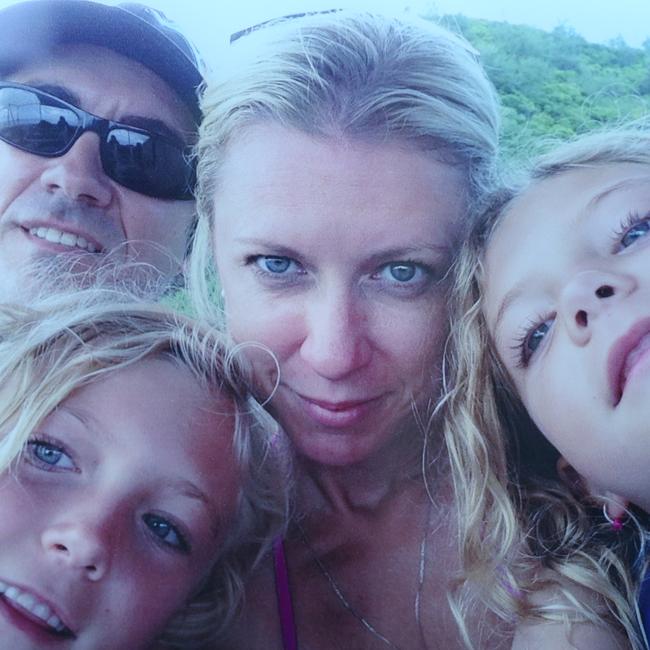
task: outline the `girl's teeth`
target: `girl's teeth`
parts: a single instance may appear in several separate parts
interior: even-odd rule
[[[26,609],[31,611],[36,605],[36,599],[30,594],[25,593],[21,593],[16,600],[17,603]]]
[[[40,603],[34,606],[31,610],[34,615],[42,619],[47,621],[51,616],[51,612],[48,606]]]
[[[59,632],[63,631],[66,629],[62,622],[51,610],[49,606],[44,603],[39,602],[34,596],[26,592],[23,592],[14,586],[10,586],[0,581],[0,593],[4,593],[5,598],[14,602]]]
[[[60,632],[64,630],[66,628],[65,627],[60,620],[56,615],[53,615],[49,618],[48,618],[46,622],[52,627],[58,631]]]

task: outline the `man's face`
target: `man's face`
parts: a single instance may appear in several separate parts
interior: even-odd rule
[[[110,251],[118,247],[111,260],[134,261],[158,268],[165,276],[175,274],[184,255],[188,233],[194,212],[194,202],[153,198],[126,188],[104,174],[99,154],[99,135],[86,131],[64,156],[48,158],[27,153],[0,141],[0,298],[24,298],[30,291],[30,275],[33,264],[55,258],[78,259],[82,268],[101,266]],[[190,113],[171,88],[149,69],[106,48],[77,44],[60,48],[44,61],[19,68],[8,80],[36,87],[98,116],[188,141],[194,127]]]

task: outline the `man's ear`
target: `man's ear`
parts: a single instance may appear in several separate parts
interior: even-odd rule
[[[615,493],[601,488],[583,476],[561,455],[556,464],[558,474],[562,480],[570,490],[573,495],[579,498],[590,497],[595,501],[603,504],[604,511],[611,520],[616,520],[621,518],[626,514],[629,501],[621,495]]]

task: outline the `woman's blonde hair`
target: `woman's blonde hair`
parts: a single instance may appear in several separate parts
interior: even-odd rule
[[[200,314],[214,307],[212,255],[214,200],[219,188],[220,169],[231,143],[251,125],[269,122],[319,138],[359,140],[376,143],[398,142],[425,152],[435,159],[461,168],[467,177],[467,202],[483,192],[493,171],[498,144],[499,110],[495,92],[479,62],[477,53],[464,39],[431,22],[403,20],[370,13],[335,11],[273,22],[239,38],[231,47],[230,55],[222,62],[223,71],[209,80],[202,101],[204,118],[199,131],[197,199],[199,218],[193,246],[190,283]]]
[[[216,638],[227,625],[238,605],[244,576],[264,551],[268,542],[280,532],[286,509],[286,499],[275,457],[270,451],[270,442],[277,426],[250,395],[248,372],[235,349],[230,349],[221,333],[158,304],[144,302],[115,289],[96,288],[56,294],[38,299],[29,306],[0,305],[0,376],[4,389],[0,394],[0,472],[10,471],[39,423],[77,389],[151,356],[166,358],[188,369],[199,384],[209,391],[217,391],[232,402],[235,419],[233,444],[241,478],[241,486],[231,528],[215,554],[213,567],[198,591],[167,627],[160,641],[179,648],[201,647]]]
[[[650,123],[642,122],[587,135],[557,146],[532,163],[530,169],[493,192],[457,260],[452,303],[452,330],[448,351],[445,435],[458,499],[463,569],[466,579],[465,587],[476,588],[488,606],[508,621],[527,617],[553,621],[587,621],[618,626],[626,633],[633,649],[648,647],[639,623],[636,597],[643,566],[645,514],[636,511],[622,532],[616,532],[603,516],[602,502],[586,494],[579,480],[565,482],[557,471],[558,453],[530,420],[494,347],[483,312],[484,253],[492,235],[513,200],[533,184],[569,170],[621,163],[650,164]],[[549,586],[565,596],[559,603],[540,602],[528,597]],[[453,602],[460,621],[469,602],[461,586]],[[572,595],[576,589],[586,589],[596,597],[589,604]],[[602,603],[609,613],[602,618]]]

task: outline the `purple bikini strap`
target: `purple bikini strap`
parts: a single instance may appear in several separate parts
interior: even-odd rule
[[[281,629],[283,646],[284,650],[296,650],[298,649],[294,615],[286,559],[283,541],[282,537],[277,537],[273,543],[273,551],[274,569],[278,611]]]

